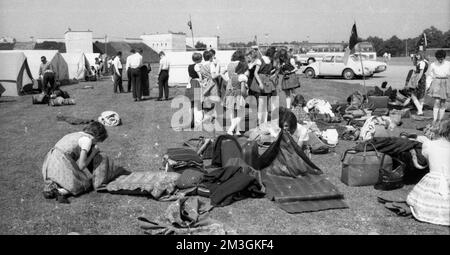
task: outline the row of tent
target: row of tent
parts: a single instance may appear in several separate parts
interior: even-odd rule
[[[56,50],[9,50],[5,51],[0,51],[0,95],[7,96],[16,96],[20,95],[25,91],[33,89],[33,79],[36,80],[39,78],[39,70],[41,62],[41,57],[45,56],[47,60],[52,64],[56,72],[56,79],[63,84],[69,84],[80,80],[84,80],[86,73],[95,62],[95,58],[99,57],[100,53],[60,53]]]

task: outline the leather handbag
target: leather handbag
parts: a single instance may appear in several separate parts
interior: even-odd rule
[[[378,182],[374,185],[374,189],[387,191],[397,189],[403,187],[404,183],[403,182],[404,173],[406,164],[399,160],[395,158],[393,158],[393,167],[389,169],[390,168],[384,168],[383,165],[380,165],[379,174],[379,178]]]
[[[341,159],[342,163],[341,181],[345,184],[349,186],[367,186],[374,185],[378,182],[379,178],[379,168],[388,169],[392,169],[393,162],[391,156],[378,152],[373,144],[369,143],[366,143],[363,152],[357,152],[351,149],[346,151]],[[370,145],[376,150],[373,151],[367,151],[367,146]]]

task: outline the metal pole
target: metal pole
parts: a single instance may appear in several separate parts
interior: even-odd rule
[[[105,55],[107,55],[107,36],[105,33]]]
[[[405,42],[406,43],[405,50],[405,55],[407,58],[408,54],[408,49],[407,38]]]
[[[194,50],[197,48],[195,48],[194,39],[193,28],[191,18],[191,14],[190,16],[190,20],[189,18],[190,22],[191,26],[190,25],[192,40],[192,42]]]
[[[367,92],[365,80],[364,68],[362,58],[361,47],[359,47],[359,53],[360,57],[359,55],[362,70],[363,78],[364,92],[367,97]]]

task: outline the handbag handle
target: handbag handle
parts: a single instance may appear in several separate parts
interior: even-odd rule
[[[368,145],[370,144],[370,146],[371,144],[375,152],[377,157],[379,157],[379,153],[376,148],[373,144],[374,143],[368,142],[366,142],[364,146],[364,150],[363,154],[364,158],[366,156],[367,146]]]

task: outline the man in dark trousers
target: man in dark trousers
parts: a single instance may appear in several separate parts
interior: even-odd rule
[[[134,101],[140,101],[142,97],[142,83],[141,72],[141,68],[143,64],[143,60],[142,56],[138,53],[134,53],[134,54],[129,56],[128,59],[128,64],[127,62],[128,67],[131,71],[131,83]]]
[[[127,85],[127,93],[130,93],[131,91],[131,69],[129,67],[129,60],[130,56],[134,54],[135,54],[135,50],[133,49],[130,50],[131,55],[129,55],[126,60],[126,67],[125,67],[126,69],[128,82]]]
[[[42,85],[43,93],[47,94],[48,95],[52,94],[55,89],[55,73],[53,65],[49,62],[47,61],[45,56],[41,56],[41,62],[42,62],[39,69],[39,77],[40,77],[42,81]],[[46,85],[49,84],[49,86]]]
[[[122,52],[120,51],[118,52],[117,52],[116,56],[113,61],[114,79],[114,93],[118,93],[118,89],[119,91],[119,93],[123,93],[122,78],[122,65],[121,60]]]
[[[168,60],[163,51],[162,50],[159,54],[160,58],[159,73],[158,81],[159,87],[159,96],[157,100],[158,101],[162,101],[163,99],[163,90],[165,95],[165,100],[169,100],[169,86],[168,88],[169,72],[170,64]]]

